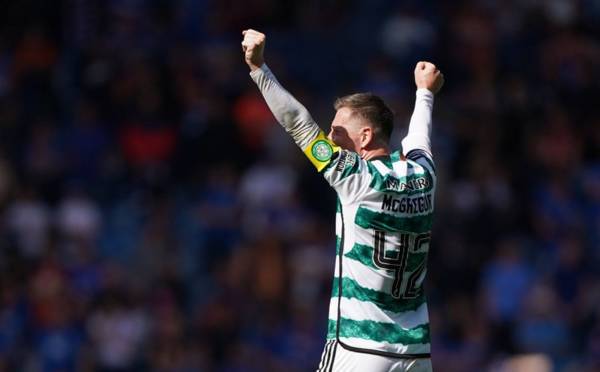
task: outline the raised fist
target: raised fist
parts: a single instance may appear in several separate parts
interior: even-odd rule
[[[425,88],[429,90],[435,94],[439,92],[444,83],[444,78],[443,74],[439,71],[435,65],[429,62],[422,61],[417,63],[414,73],[415,79],[415,83],[418,88]]]
[[[244,54],[245,61],[248,65],[252,71],[261,67],[264,62],[264,57],[263,55],[266,38],[264,34],[252,29],[248,29],[241,32],[244,37],[242,43],[241,43]]]

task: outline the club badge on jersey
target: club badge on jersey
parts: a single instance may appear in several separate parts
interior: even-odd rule
[[[316,167],[319,172],[325,168],[332,158],[335,153],[339,152],[340,148],[337,146],[330,140],[326,137],[323,131],[320,131],[317,137],[303,150],[304,154],[308,157],[312,164]]]

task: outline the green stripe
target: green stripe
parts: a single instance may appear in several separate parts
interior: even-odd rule
[[[405,271],[409,272],[413,272],[415,270],[420,266],[424,263],[423,262],[427,260],[427,254],[428,253],[425,252],[421,253],[410,253],[408,257],[407,264]]]
[[[336,258],[339,255],[341,246],[341,237],[340,237],[336,235]]]
[[[348,258],[359,262],[364,265],[376,270],[382,270],[373,263],[374,248],[373,247],[356,243],[353,247],[351,251],[343,255]],[[405,272],[411,272],[421,265],[424,260],[426,259],[427,253],[417,253],[411,252],[408,256],[407,263],[407,267],[405,268]]]
[[[430,339],[429,324],[424,324],[408,329],[404,329],[393,323],[384,323],[367,320],[358,321],[344,318],[340,318],[340,331],[339,336],[342,338],[357,338],[370,340],[378,342],[387,342],[393,344],[400,344],[404,345],[417,344],[425,344],[430,343]],[[335,335],[336,321],[330,319],[328,322],[328,330],[330,333],[332,329]]]
[[[430,231],[432,226],[432,214],[410,217],[398,217],[388,214],[376,212],[370,210],[363,207],[360,207],[356,213],[355,224],[366,229],[374,229],[392,232],[403,231],[407,232],[422,233]]]
[[[327,334],[326,338],[329,340],[330,339],[335,339],[336,337],[336,327],[337,325],[335,320],[329,319],[328,322],[327,330]]]
[[[353,247],[351,251],[343,255],[344,256],[359,262],[364,265],[369,267],[373,269],[379,270],[379,268],[374,264],[373,259],[374,250],[373,247],[356,243]]]
[[[401,160],[400,152],[399,151],[395,151],[390,154],[390,160],[393,162],[397,162]]]
[[[425,302],[426,298],[423,291],[419,291],[418,297],[414,299],[400,299],[392,297],[389,293],[383,292],[360,286],[355,280],[343,276],[342,281],[342,298],[353,299],[366,302],[371,302],[382,310],[396,314],[409,311],[414,311],[420,307]],[[332,298],[338,298],[339,280],[337,276],[334,280],[332,290]]]
[[[369,161],[367,163],[367,169],[370,175],[371,174],[373,176],[381,176],[380,174],[373,164]]]

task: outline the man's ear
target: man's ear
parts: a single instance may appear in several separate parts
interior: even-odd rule
[[[361,129],[360,138],[360,144],[363,149],[373,142],[374,138],[374,133],[372,128],[367,126],[366,126]]]

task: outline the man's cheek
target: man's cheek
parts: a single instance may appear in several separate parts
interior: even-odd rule
[[[345,150],[352,150],[353,147],[351,141],[347,141],[341,140],[338,142],[336,142],[334,141],[335,144]]]

